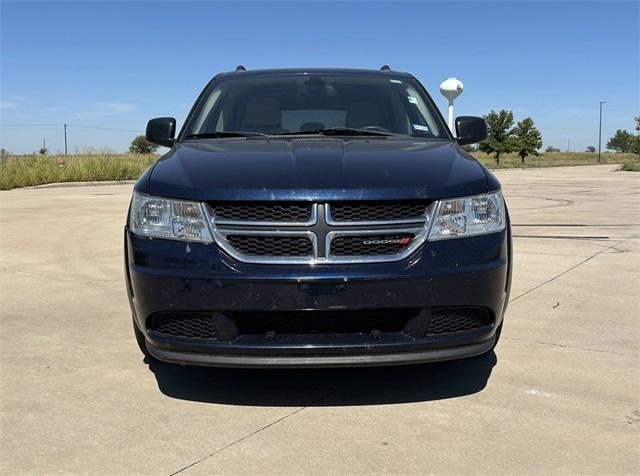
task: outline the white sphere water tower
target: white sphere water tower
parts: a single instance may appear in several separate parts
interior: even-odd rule
[[[440,87],[440,91],[442,95],[446,97],[449,101],[448,110],[448,124],[451,131],[454,132],[453,127],[453,105],[454,101],[463,91],[463,83],[455,78],[449,78],[441,83]]]

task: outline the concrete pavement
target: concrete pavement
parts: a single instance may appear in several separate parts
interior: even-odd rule
[[[511,300],[501,343],[494,353],[468,361],[395,368],[260,371],[194,368],[144,362],[133,339],[122,273],[122,229],[132,185],[0,191],[0,470],[3,474],[42,473],[111,474],[254,474],[489,473],[512,474],[585,473],[640,474],[640,174],[613,171],[614,166],[498,171],[510,207],[515,238],[515,269]]]

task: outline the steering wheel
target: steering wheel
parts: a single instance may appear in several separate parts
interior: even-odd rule
[[[374,125],[369,125],[371,126],[367,126],[360,129],[365,130],[370,130],[375,131],[386,132],[390,133],[391,131],[383,127]]]

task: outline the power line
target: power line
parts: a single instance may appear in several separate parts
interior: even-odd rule
[[[142,131],[138,130],[132,130],[126,129],[112,128],[96,126],[90,126],[74,124],[67,124],[67,126],[72,127],[87,129],[104,130],[106,131],[123,132],[139,133]]]
[[[0,127],[58,127],[61,125],[59,124],[53,124],[33,123],[0,123]]]
[[[104,127],[98,126],[92,126],[77,124],[73,124],[67,123],[66,126],[71,127],[87,129],[99,130],[119,132],[141,133],[141,130],[135,130],[115,128]],[[59,127],[64,124],[35,123],[34,123],[0,123],[0,127]]]

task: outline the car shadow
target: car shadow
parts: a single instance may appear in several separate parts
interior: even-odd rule
[[[340,406],[373,405],[429,401],[453,398],[480,392],[485,386],[497,359],[493,351],[478,357],[455,361],[418,365],[385,367],[306,369],[238,369],[195,367],[184,367],[155,360],[145,360],[157,380],[160,391],[165,395],[177,399],[210,403],[249,406],[293,407],[298,406]]]

